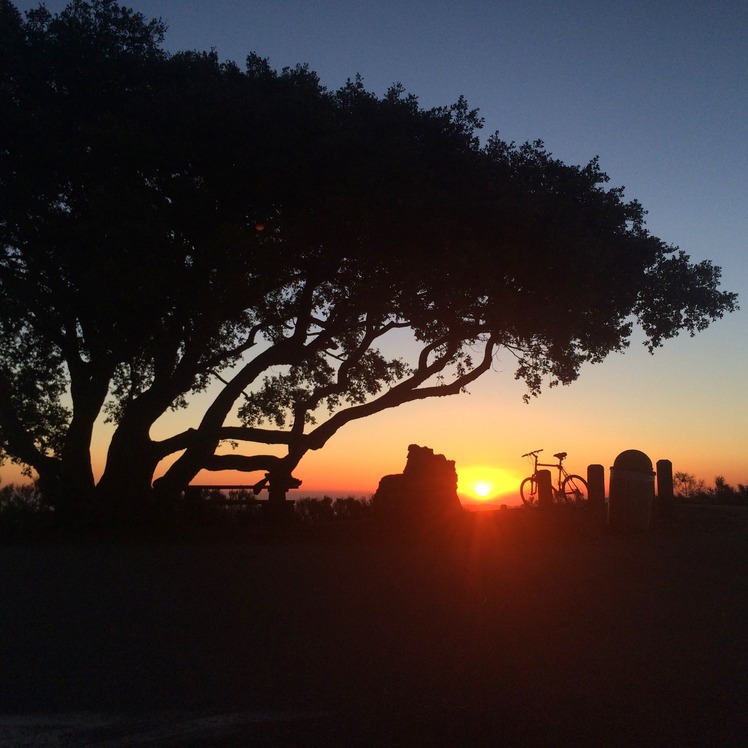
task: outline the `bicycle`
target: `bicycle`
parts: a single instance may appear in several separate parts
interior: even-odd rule
[[[527,453],[521,456],[533,458],[534,463],[533,474],[523,480],[520,486],[520,494],[523,504],[537,509],[539,496],[538,487],[538,467],[554,468],[558,471],[557,484],[552,487],[552,500],[558,503],[564,503],[573,507],[582,507],[587,505],[589,496],[587,481],[579,475],[569,474],[563,466],[563,461],[567,456],[567,452],[560,452],[553,455],[559,462],[551,464],[538,462],[538,456],[542,449],[538,449]]]

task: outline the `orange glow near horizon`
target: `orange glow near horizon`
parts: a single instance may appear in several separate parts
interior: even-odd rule
[[[568,451],[567,470],[585,476],[588,464],[601,464],[607,472],[619,453],[632,448],[645,452],[655,465],[659,459],[671,460],[674,471],[685,471],[713,486],[714,476],[722,475],[731,486],[746,483],[744,377],[736,365],[723,371],[723,390],[734,394],[729,410],[721,407],[716,388],[697,389],[698,401],[689,395],[692,408],[683,410],[684,394],[673,387],[662,389],[662,373],[669,370],[668,354],[679,342],[669,341],[670,347],[650,361],[648,353],[632,351],[599,367],[591,367],[572,388],[553,388],[527,406],[522,400],[523,388],[500,372],[491,372],[471,386],[471,396],[416,402],[347,424],[322,449],[308,452],[293,474],[304,483],[290,498],[329,494],[371,498],[384,475],[401,473],[406,465],[408,444],[426,446],[454,461],[458,477],[458,494],[464,505],[476,508],[520,504],[519,483],[532,472],[532,464],[520,456],[529,449],[543,447],[550,463],[555,451]],[[189,409],[166,413],[152,429],[152,438],[161,440],[189,428],[196,428],[212,393],[196,395]],[[193,483],[251,485],[263,477],[263,472],[203,471]],[[102,419],[96,426],[93,442],[93,470],[96,481],[101,477],[113,428]],[[7,461],[0,468],[0,486],[27,483],[18,466]],[[696,435],[693,428],[694,413],[721,413],[720,418],[704,419]],[[179,454],[172,455],[159,464],[155,477],[162,475]],[[491,487],[484,497],[473,487],[480,482]],[[238,453],[252,454],[258,445],[242,445]],[[656,409],[642,393],[657,393]],[[279,447],[259,445],[262,453],[273,453]],[[690,362],[697,365],[698,343],[689,342],[697,348]],[[547,435],[554,424],[561,424],[552,437]],[[666,418],[653,418],[654,411],[668,414]],[[641,384],[630,395],[632,380]]]
[[[458,493],[464,502],[475,503],[491,503],[500,499],[505,500],[518,493],[519,479],[512,471],[488,465],[472,465],[464,468],[457,468],[458,474]]]

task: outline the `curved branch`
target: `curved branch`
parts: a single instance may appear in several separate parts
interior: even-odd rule
[[[419,389],[418,387],[432,375],[444,368],[452,354],[450,353],[428,366],[428,371],[419,370],[411,377],[372,401],[340,411],[304,437],[304,450],[318,450],[345,424],[402,404],[432,397],[439,397],[457,394],[465,387],[490,369],[497,344],[496,339],[492,336],[486,341],[483,357],[480,363],[468,372],[458,377],[448,384]]]
[[[350,374],[352,370],[369,350],[376,339],[384,334],[390,329],[386,326],[378,328],[368,324],[366,332],[357,346],[344,357],[338,369],[335,381],[327,385],[316,388],[304,402],[300,404],[303,412],[297,415],[297,419],[301,418],[302,427],[304,413],[314,409],[326,397],[344,392],[350,384]]]
[[[279,431],[254,427],[232,426],[227,426],[222,428],[218,431],[218,435],[221,440],[229,439],[233,440],[246,441],[268,444],[289,444],[292,438],[290,432]]]
[[[195,428],[190,428],[185,431],[171,436],[165,439],[153,442],[153,446],[154,454],[162,459],[172,453],[186,449],[194,442],[197,432]]]
[[[234,470],[245,472],[265,471],[267,472],[271,471],[281,463],[281,458],[271,455],[254,455],[250,456],[234,455],[213,455],[203,462],[202,468],[206,470],[211,471]]]
[[[217,441],[228,440],[242,441],[266,444],[274,444],[289,445],[293,439],[291,432],[240,426],[224,426],[214,434]],[[198,441],[198,430],[191,428],[185,431],[154,443],[155,454],[161,459],[175,452],[187,449]]]

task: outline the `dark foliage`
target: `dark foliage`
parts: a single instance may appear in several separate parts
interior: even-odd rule
[[[20,535],[34,534],[44,531],[52,525],[54,520],[54,511],[44,499],[33,484],[8,484],[0,488],[0,538],[10,538]]]
[[[38,473],[41,490],[61,515],[88,513],[95,504],[123,513],[122,503],[172,502],[201,469],[265,471],[280,494],[306,451],[319,449],[348,422],[415,400],[459,393],[491,367],[495,355],[516,359],[515,374],[535,396],[544,384],[571,383],[584,362],[596,362],[627,346],[636,319],[652,349],[682,331],[693,334],[736,307],[735,295],[719,289],[720,271],[708,261],[697,263],[645,230],[643,206],[610,187],[596,159],[581,167],[562,164],[538,142],[515,145],[495,135],[480,143],[480,119],[462,98],[450,106],[427,110],[397,85],[378,98],[357,78],[332,93],[304,66],[276,71],[254,54],[242,69],[209,53],[166,54],[161,47],[164,27],[109,0],[76,0],[57,16],[40,9],[22,17],[9,0],[0,4],[0,453]],[[157,441],[149,433],[157,419],[212,383],[224,385],[191,430]],[[93,425],[103,412],[116,423],[102,480],[94,486],[90,453]],[[282,454],[222,452],[226,442],[282,446]],[[412,359],[388,353],[388,340],[407,331]],[[178,457],[150,495],[154,472],[162,459],[180,451]]]
[[[708,505],[719,505],[748,506],[748,485],[740,484],[735,487],[727,483],[723,476],[715,476],[714,487],[707,487],[705,480],[697,480],[694,475],[683,472],[676,472],[674,476],[675,494],[677,500],[682,503]]]
[[[306,497],[295,501],[295,514],[302,522],[307,523],[360,520],[371,516],[371,502],[367,499],[351,497],[333,499],[327,495],[321,498]]]

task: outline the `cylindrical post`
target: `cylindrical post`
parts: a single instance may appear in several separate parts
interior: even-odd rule
[[[660,460],[656,462],[657,485],[657,500],[656,498],[657,517],[662,521],[670,521],[673,517],[675,507],[674,496],[672,463],[668,460]]]
[[[589,506],[594,509],[601,508],[605,505],[605,473],[603,465],[597,464],[590,464],[587,469],[587,480],[589,492]]]
[[[547,509],[551,507],[553,503],[552,498],[552,493],[551,470],[540,470],[536,473],[538,484],[538,507],[541,509]]]
[[[639,450],[628,450],[618,455],[610,471],[610,486],[608,504],[608,525],[611,530],[649,530],[654,496],[654,485],[655,473],[652,469],[652,463],[649,457]]]

